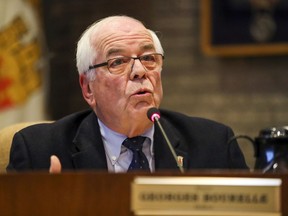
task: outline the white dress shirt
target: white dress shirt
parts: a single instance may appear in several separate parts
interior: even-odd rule
[[[127,172],[129,166],[132,160],[133,155],[132,151],[128,150],[126,147],[122,146],[123,141],[128,137],[112,130],[105,125],[98,119],[101,134],[106,154],[107,161],[108,171],[117,173],[122,172]],[[154,129],[154,125],[144,133],[141,136],[147,137],[146,138],[143,144],[143,152],[147,158],[151,172],[154,172],[155,168],[154,161],[153,141]]]

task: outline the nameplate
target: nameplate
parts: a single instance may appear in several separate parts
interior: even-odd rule
[[[281,179],[265,178],[205,177],[136,177],[132,183],[131,200],[131,208],[135,215],[150,216],[170,215],[180,216],[184,215],[199,216],[246,216],[281,216]]]

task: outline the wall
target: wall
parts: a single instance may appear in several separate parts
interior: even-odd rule
[[[165,68],[163,73],[164,93],[165,95],[162,107],[179,111],[194,116],[199,116],[219,121],[231,126],[236,134],[245,134],[254,137],[258,135],[259,130],[267,127],[288,125],[288,93],[287,76],[288,60],[287,56],[278,56],[235,58],[227,58],[207,57],[201,52],[200,45],[200,1],[180,0],[176,1],[169,1],[165,4],[161,1],[154,1],[156,10],[153,15],[154,21],[153,28],[161,32],[163,44],[166,52]],[[253,163],[253,150],[249,142],[238,141],[246,152],[248,162],[251,166]]]

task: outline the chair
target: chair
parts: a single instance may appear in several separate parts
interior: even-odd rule
[[[0,173],[4,173],[6,172],[6,168],[8,164],[9,159],[10,149],[13,137],[15,133],[24,128],[31,125],[41,123],[47,123],[52,121],[37,121],[35,122],[27,122],[19,123],[12,125],[6,127],[0,130]]]

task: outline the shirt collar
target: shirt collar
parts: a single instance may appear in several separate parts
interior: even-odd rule
[[[107,127],[98,117],[98,121],[100,128],[100,130],[106,153],[113,165],[117,161],[120,155],[123,141],[128,137],[124,135],[116,132]],[[140,136],[144,136],[150,139],[151,146],[150,144],[150,152],[152,156],[153,154],[153,145],[154,141],[153,137],[154,133],[154,125],[146,131]]]

